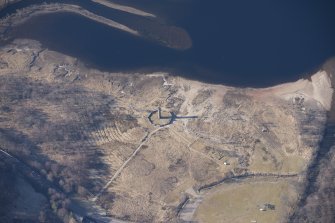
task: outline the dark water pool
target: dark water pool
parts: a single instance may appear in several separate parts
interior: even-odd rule
[[[276,0],[272,1],[264,0],[236,0],[232,1],[224,0],[115,0],[115,2],[132,5],[156,14],[160,17],[157,21],[147,21],[143,18],[92,4],[88,1],[61,1],[75,3],[95,13],[134,27],[153,23],[173,25],[185,29],[189,34],[192,40],[192,48],[185,50],[178,50],[170,49],[154,42],[119,31],[70,13],[62,13],[46,15],[33,18],[18,28],[15,37],[32,38],[40,41],[47,47],[76,57],[91,66],[105,70],[115,71],[130,70],[169,70],[186,77],[213,83],[220,83],[238,86],[266,86],[295,80],[318,69],[326,60],[335,55],[335,0]]]

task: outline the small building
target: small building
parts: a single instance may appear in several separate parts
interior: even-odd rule
[[[265,206],[265,208],[269,210],[275,210],[275,206],[276,205],[267,203],[263,205]]]
[[[275,205],[268,203],[264,203],[266,204],[261,205],[259,209],[260,211],[275,210]]]
[[[177,116],[174,112],[162,110],[159,106],[158,109],[153,111],[149,113],[148,117],[149,121],[152,125],[161,127],[166,126],[171,124],[178,119],[194,119],[199,117],[197,116]]]
[[[268,128],[264,126],[263,126],[261,131],[264,132],[262,133],[268,132]]]

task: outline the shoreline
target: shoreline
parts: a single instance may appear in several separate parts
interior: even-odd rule
[[[11,34],[10,30],[24,23],[32,17],[39,16],[47,14],[67,12],[76,14],[82,16],[91,20],[108,26],[148,40],[169,48],[176,50],[185,50],[192,47],[192,40],[186,31],[181,28],[160,23],[155,21],[148,21],[147,27],[139,24],[133,24],[125,25],[94,13],[78,5],[57,3],[50,3],[46,4],[38,4],[29,6],[18,10],[14,13],[4,18],[0,19],[0,40],[7,40]],[[129,13],[133,13],[135,9],[117,6],[120,10]],[[97,4],[101,4],[94,1],[93,2]],[[142,15],[140,16],[147,17],[146,15]],[[157,17],[151,16],[153,18]]]
[[[18,2],[22,0],[6,0],[8,1],[4,0],[0,3],[0,10],[2,10],[8,6],[10,5]]]
[[[91,0],[92,2],[100,4],[110,8],[125,12],[132,14],[141,16],[146,17],[150,17],[154,18],[157,17],[156,15],[140,10],[132,7],[118,4],[109,1],[103,0]]]
[[[4,19],[0,20],[0,38],[4,39],[6,34],[7,35],[9,34],[5,32],[10,28],[15,27],[22,24],[32,17],[46,14],[64,12],[68,12],[77,14],[85,17],[92,20],[120,30],[131,34],[136,36],[140,36],[139,32],[128,27],[122,24],[106,18],[95,14],[79,6],[75,5],[55,3],[50,4],[46,4],[34,5],[24,8],[13,14]]]

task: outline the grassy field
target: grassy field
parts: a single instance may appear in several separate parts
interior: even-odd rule
[[[253,154],[251,157],[250,167],[250,171],[255,172],[265,172],[280,173],[284,174],[289,173],[298,173],[302,171],[306,166],[306,160],[302,157],[296,154],[288,155],[280,151],[271,148],[267,148],[261,143],[257,143]]]
[[[263,182],[254,182],[239,184],[222,185],[208,194],[199,207],[195,215],[195,219],[200,222],[249,222],[265,223],[272,222],[283,222],[284,217],[290,210],[290,204],[296,200],[297,196],[293,186],[291,186],[288,182],[282,181],[270,182],[267,181]],[[259,211],[266,203],[275,205],[275,210]]]

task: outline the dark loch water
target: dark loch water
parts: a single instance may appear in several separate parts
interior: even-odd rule
[[[335,55],[335,0],[257,0],[253,1],[247,0],[159,0],[114,0],[119,3],[128,4],[158,15],[158,20],[150,20],[94,4],[89,1],[65,1],[61,2],[77,3],[90,11],[130,26],[134,28],[146,26],[157,26],[164,24],[180,27],[187,31],[192,40],[192,47],[187,50],[177,50],[168,48],[156,42],[134,36],[92,21],[74,14],[64,13],[45,15],[33,18],[17,29],[14,37],[21,38],[30,38],[38,40],[45,46],[51,49],[75,56],[90,66],[104,70],[115,71],[148,71],[167,70],[185,77],[213,83],[219,83],[237,86],[250,86],[254,87],[267,86],[294,80],[312,73],[318,69],[326,60]],[[29,0],[25,3],[8,9],[8,10],[35,2]]]

